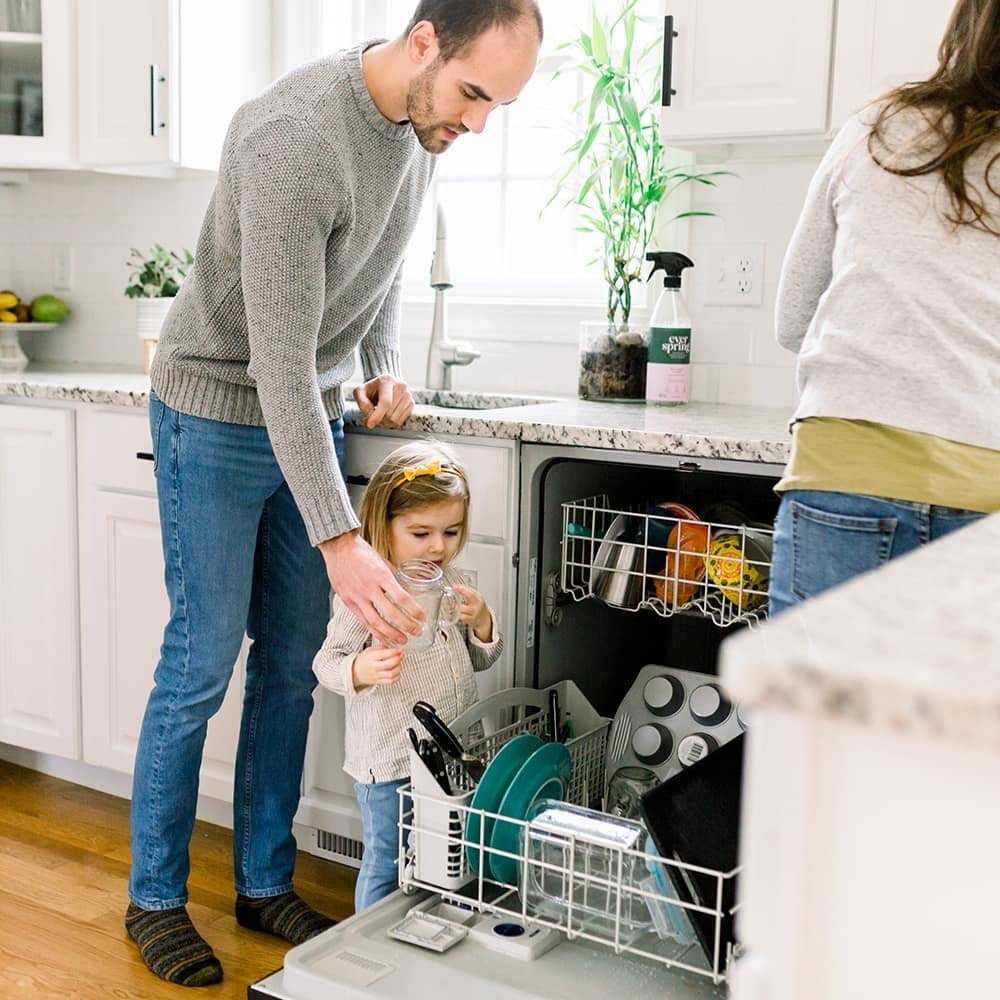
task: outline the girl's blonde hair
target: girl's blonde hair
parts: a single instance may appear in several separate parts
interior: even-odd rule
[[[362,537],[384,558],[390,559],[390,521],[402,514],[436,504],[460,500],[465,505],[459,535],[459,550],[467,540],[470,496],[465,471],[451,449],[439,442],[423,440],[401,446],[387,456],[372,476],[366,488],[359,510]]]

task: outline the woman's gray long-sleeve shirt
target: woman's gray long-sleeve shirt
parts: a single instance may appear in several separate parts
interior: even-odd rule
[[[881,170],[868,153],[866,139],[874,113],[871,109],[848,122],[837,135],[813,179],[785,259],[775,312],[778,343],[799,354],[797,374],[800,399],[793,419],[832,417],[875,422],[981,447],[1000,449],[1000,238],[964,225],[956,229],[941,216],[950,207],[938,174],[906,178]],[[970,161],[967,174],[992,208],[994,225],[1000,217],[1000,206],[982,182],[985,163],[998,149],[981,149]],[[895,148],[917,135],[921,124],[912,116],[897,118],[889,135]],[[995,166],[992,177],[996,187],[1000,172]]]
[[[399,375],[398,337],[401,264],[432,174],[433,157],[421,148],[410,125],[387,121],[372,102],[362,74],[361,54],[370,43],[304,65],[237,110],[226,137],[218,177],[197,244],[194,265],[166,319],[151,374],[152,388],[166,404],[184,413],[231,423],[267,426],[274,452],[314,544],[358,526],[338,466],[327,421],[344,412],[340,386],[354,370],[354,350],[359,347],[365,379],[381,374]]]

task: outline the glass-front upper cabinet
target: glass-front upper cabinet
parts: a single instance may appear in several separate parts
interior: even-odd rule
[[[71,114],[71,80],[75,71],[73,52],[72,0],[0,0],[0,168],[34,166],[64,166],[70,164]]]

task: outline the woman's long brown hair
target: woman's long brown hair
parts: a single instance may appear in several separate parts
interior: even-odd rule
[[[984,172],[985,191],[967,175],[967,161],[977,150],[1000,139],[1000,0],[958,0],[938,50],[939,67],[929,79],[899,86],[880,99],[883,103],[868,138],[868,150],[874,161],[887,171],[905,177],[940,173],[950,201],[950,210],[943,216],[956,227],[966,225],[1000,236],[1000,191],[991,175],[1000,161],[1000,149],[988,160]],[[920,138],[920,154],[915,163],[909,151],[891,150],[886,131],[892,118],[905,111],[919,111],[927,121],[929,131]]]

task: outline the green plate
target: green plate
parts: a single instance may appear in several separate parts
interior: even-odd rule
[[[496,813],[511,782],[527,759],[542,745],[542,741],[537,735],[525,733],[514,737],[503,746],[486,768],[470,803],[470,809]],[[468,845],[480,843],[480,814],[470,811],[467,817],[465,838],[467,842],[466,853],[470,868],[475,875],[479,873],[479,849]],[[482,819],[483,833],[482,842],[488,847],[495,819],[486,815]]]
[[[527,759],[513,779],[496,812],[501,816],[523,821],[536,801],[543,799],[564,800],[572,769],[570,754],[564,743],[545,743]],[[517,885],[519,866],[517,859],[493,853],[499,850],[515,854],[519,851],[520,833],[524,826],[499,820],[494,825],[490,842],[489,867],[495,880],[510,885]]]

